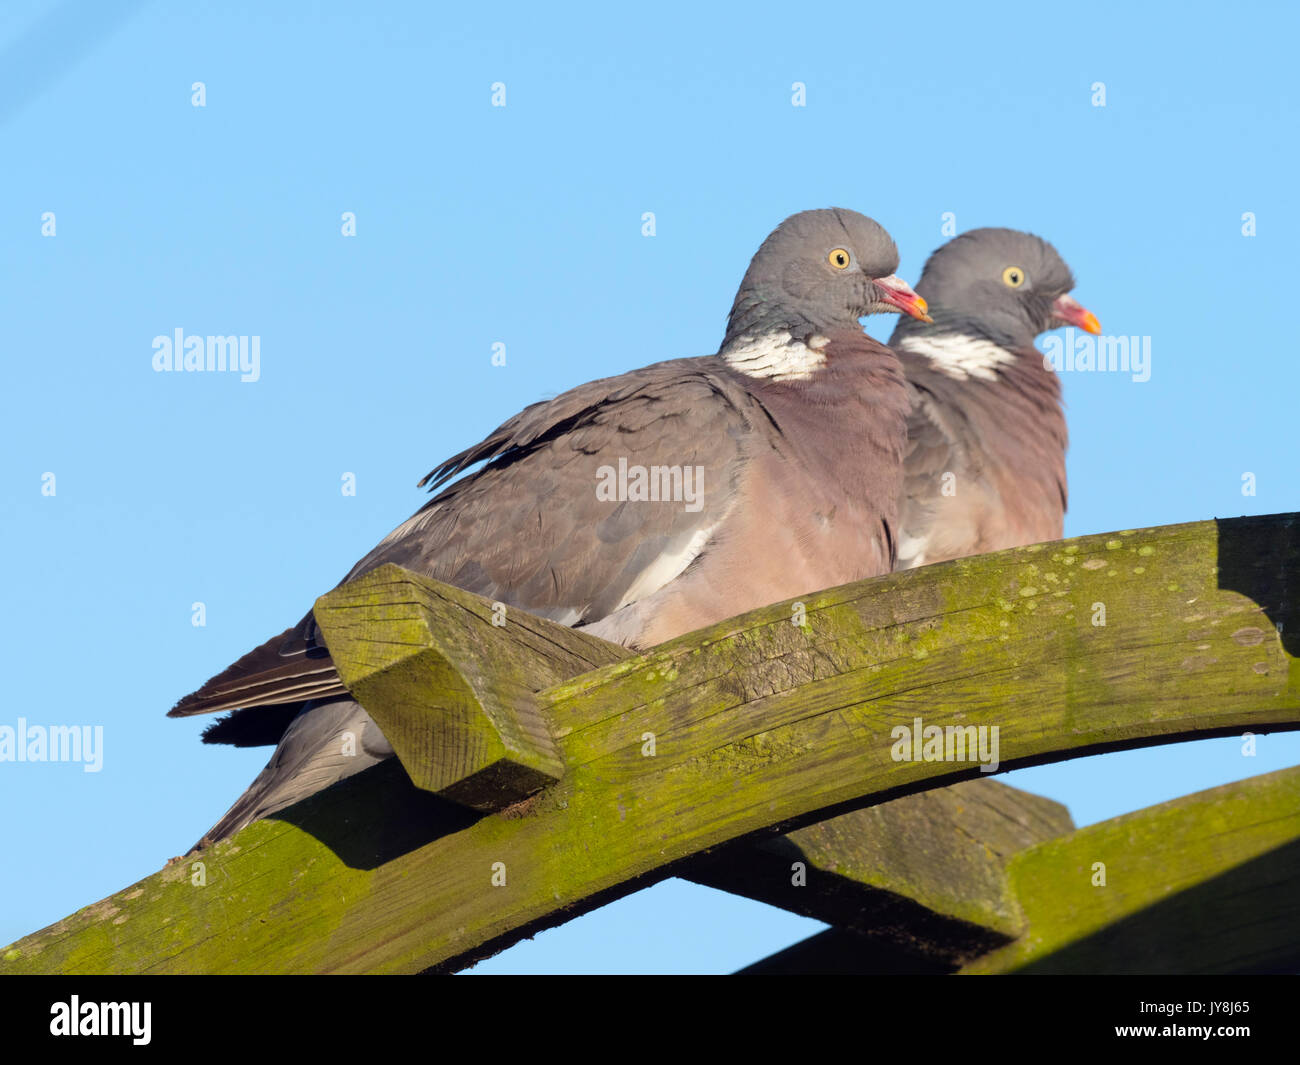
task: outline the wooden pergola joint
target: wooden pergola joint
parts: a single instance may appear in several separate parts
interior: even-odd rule
[[[387,564],[318,598],[314,611],[343,683],[381,727],[415,786],[485,813],[504,809],[562,778],[565,764],[540,710],[535,692],[556,682],[627,655],[621,648],[446,585]]]

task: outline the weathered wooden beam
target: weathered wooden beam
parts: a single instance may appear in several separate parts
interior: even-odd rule
[[[1022,918],[1022,932],[1011,944],[967,961],[966,973],[1188,974],[1293,971],[1300,966],[1300,767],[1219,787],[1100,823],[1008,854],[1007,887]],[[816,934],[740,970],[738,974],[911,973],[958,971],[961,967],[926,951],[843,927]]]
[[[1008,857],[1028,846],[1069,833],[1075,827],[1066,808],[1059,803],[983,778],[905,797],[805,827],[775,838],[729,845],[697,860],[677,875],[697,883],[753,898],[860,934],[842,940],[872,957],[872,964],[896,963],[900,957],[917,959],[929,971],[942,971],[1014,940],[1023,930],[1024,918],[1008,884],[1004,867]],[[829,964],[831,939],[822,940],[816,957]]]
[[[518,611],[507,611],[476,596],[387,565],[318,599],[314,612],[350,692],[372,711],[417,786],[483,811],[502,809],[561,777],[563,766],[537,707],[537,690],[634,654],[625,648]],[[773,904],[831,923],[869,931],[946,960],[966,960],[1014,938],[1018,916],[1007,904],[1000,854],[1073,829],[1067,811],[1058,804],[987,780],[976,780],[859,811],[771,840],[740,844],[683,874],[687,879]],[[790,873],[793,861],[800,861],[804,876]]]
[[[1081,829],[1063,838],[1033,846],[1009,859],[1008,876],[1027,920],[1025,933],[1012,944],[970,963],[962,972],[1153,974],[1232,973],[1294,971],[1300,964],[1300,770],[1300,766],[1225,785]]]
[[[319,598],[313,611],[343,682],[377,722],[416,786],[482,811],[502,810],[562,776],[564,764],[539,710],[535,693],[543,687],[629,656],[624,648],[517,610],[512,611],[450,585],[420,579],[390,563]]]
[[[537,707],[536,690],[632,655],[629,650],[522,612],[491,606],[482,598],[387,565],[318,599],[314,612],[351,693],[373,712],[416,786],[482,811],[501,810],[562,776],[562,764]],[[740,844],[683,875],[690,880],[788,908],[819,920],[875,933],[908,949],[953,962],[977,956],[1015,938],[1017,913],[1007,905],[998,842],[1019,848],[1073,828],[1064,807],[988,780],[977,780],[855,812],[774,840]],[[791,874],[793,861],[800,861],[803,875]]]
[[[799,827],[855,808],[979,775],[973,762],[906,757],[895,730],[914,725],[984,729],[1005,768],[1164,741],[1300,725],[1300,695],[1286,587],[1298,563],[1294,516],[1175,526],[1032,547],[896,574],[765,608],[546,689],[536,699],[565,765],[563,778],[519,807],[466,822],[456,807],[381,827],[364,821],[389,803],[392,775],[374,769],[281,815],[285,820],[256,823],[204,856],[207,887],[194,887],[186,868],[173,867],[0,953],[0,971],[400,971],[455,967],[674,871],[675,864],[732,839]],[[386,832],[406,843],[380,846]]]

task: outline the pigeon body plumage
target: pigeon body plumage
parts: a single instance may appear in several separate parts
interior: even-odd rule
[[[899,254],[885,229],[852,210],[828,209],[792,215],[765,240],[743,277],[718,354],[665,362],[584,385],[521,411],[476,445],[443,462],[420,483],[436,490],[482,461],[487,465],[451,483],[354,566],[344,582],[390,562],[631,647],[645,647],[768,603],[890,571],[894,563],[909,399],[901,368],[891,350],[864,334],[857,319],[883,310],[925,316],[925,302],[895,276]],[[205,743],[278,744],[267,767],[198,846],[224,837],[394,754],[378,726],[345,692],[311,615],[253,651],[177,704],[171,716],[232,710],[204,733]],[[344,731],[357,737],[355,753],[342,753]],[[659,479],[663,491],[646,497],[646,477]]]
[[[1034,344],[1035,336],[1059,325],[1073,325],[1093,334],[1101,331],[1096,318],[1068,295],[1075,283],[1070,270],[1055,249],[1037,236],[1009,229],[989,228],[965,232],[933,252],[915,289],[928,303],[933,321],[901,320],[890,340],[904,367],[912,397],[896,568],[903,569],[1062,537],[1067,499],[1065,456],[1068,440],[1059,379]]]

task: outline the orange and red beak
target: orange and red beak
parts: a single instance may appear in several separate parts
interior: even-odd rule
[[[1068,295],[1062,295],[1054,303],[1052,309],[1053,319],[1055,323],[1075,326],[1082,329],[1088,333],[1096,335],[1101,333],[1101,327],[1097,317]]]
[[[895,307],[902,312],[924,322],[934,321],[927,313],[928,309],[926,301],[913,290],[910,286],[895,275],[890,275],[886,277],[874,279],[873,283],[877,288],[881,301]]]

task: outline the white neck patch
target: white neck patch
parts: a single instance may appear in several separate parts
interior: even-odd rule
[[[794,340],[789,332],[768,333],[758,337],[740,336],[721,355],[733,369],[752,377],[776,380],[806,380],[827,363],[824,349],[829,339],[820,335],[814,335],[805,343]]]
[[[907,336],[898,344],[899,350],[928,358],[936,367],[954,378],[963,379],[974,377],[990,380],[996,380],[996,367],[1014,361],[1015,357],[1011,352],[988,340],[960,334],[941,334],[933,337]]]

